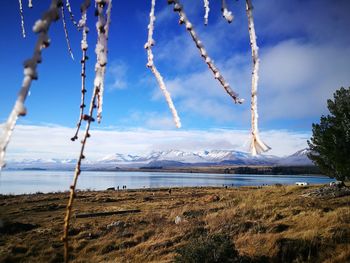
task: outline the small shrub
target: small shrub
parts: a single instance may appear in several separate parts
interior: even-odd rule
[[[294,239],[282,238],[277,240],[276,244],[278,248],[277,258],[275,258],[274,262],[283,262],[287,263],[298,262],[306,262],[304,261],[312,262],[316,262],[318,258],[319,250],[321,246],[321,241],[318,239],[309,240],[299,239]]]
[[[198,238],[192,239],[184,246],[177,250],[178,255],[175,258],[174,262],[179,263],[209,263],[213,263],[218,262],[222,263],[229,262],[240,262],[240,258],[239,254],[234,245],[231,241],[230,237],[222,234],[213,234],[215,235],[201,236]]]

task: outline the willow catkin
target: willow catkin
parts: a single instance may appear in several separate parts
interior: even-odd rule
[[[240,99],[238,94],[232,90],[232,89],[229,84],[224,78],[207,53],[207,52],[204,46],[197,35],[193,27],[193,26],[187,17],[182,6],[179,1],[180,0],[168,0],[168,4],[174,4],[174,11],[178,13],[180,17],[179,22],[181,24],[185,24],[186,28],[187,29],[196,45],[196,46],[199,50],[202,57],[205,61],[211,71],[213,72],[215,79],[217,79],[224,89],[231,97],[234,101],[235,103],[239,103],[240,104],[244,102],[244,99]]]
[[[36,80],[38,77],[37,70],[36,70],[38,63],[41,63],[42,59],[42,50],[48,47],[50,43],[48,32],[52,22],[59,20],[59,9],[62,5],[62,0],[52,0],[49,8],[47,12],[45,12],[41,19],[36,21],[33,27],[33,31],[38,34],[38,38],[36,44],[34,48],[33,56],[29,59],[24,62],[24,75],[21,88],[14,106],[4,126],[4,130],[1,138],[0,139],[0,167],[3,167],[5,164],[4,158],[5,158],[6,149],[10,140],[18,118],[19,116],[23,116],[26,114],[26,110],[24,104],[29,92],[32,80]]]
[[[154,66],[152,47],[153,46],[155,42],[153,38],[154,24],[154,22],[156,18],[154,14],[155,4],[155,0],[151,0],[151,9],[149,17],[150,17],[150,21],[148,27],[148,39],[145,45],[145,49],[147,50],[147,55],[148,59],[147,66],[152,72],[156,78],[159,86],[161,90],[163,93],[168,105],[169,109],[171,110],[176,127],[179,128],[181,127],[181,122],[176,109],[174,105],[170,94],[167,89],[164,81],[163,78],[160,73],[157,69],[155,65]]]
[[[257,100],[258,78],[259,64],[258,49],[252,11],[253,7],[251,1],[252,0],[246,0],[246,9],[248,20],[248,25],[252,55],[253,66],[252,73],[252,86],[251,93],[252,91],[251,100],[251,127],[252,139],[250,147],[252,155],[254,156],[260,153],[268,151],[271,148],[264,143],[260,138],[258,128],[258,119]]]

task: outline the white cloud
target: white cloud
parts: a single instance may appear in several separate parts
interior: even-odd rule
[[[152,151],[163,150],[176,149],[188,151],[196,151],[218,149],[248,151],[249,147],[249,131],[239,130],[215,129],[206,131],[200,130],[161,130],[141,129],[119,130],[109,128],[107,129],[95,129],[91,131],[91,138],[87,141],[86,154],[87,158],[91,160],[98,159],[113,153],[136,154],[146,154]],[[40,126],[18,125],[14,132],[12,140],[9,145],[7,155],[7,160],[21,160],[31,158],[77,158],[80,145],[80,141],[71,142],[70,138],[74,132],[73,128],[58,126]],[[306,141],[311,134],[305,133],[300,133],[283,130],[272,130],[261,133],[261,137],[274,149],[269,154],[280,155],[278,156],[288,155],[306,147]]]
[[[333,92],[342,86],[349,86],[350,82],[350,76],[348,73],[348,69],[350,57],[350,47],[340,49],[331,45],[318,45],[299,42],[294,40],[279,43],[279,44],[273,47],[262,50],[262,55],[260,84],[261,90],[264,95],[261,103],[263,106],[262,114],[268,119],[317,117],[326,112],[326,100],[331,97]]]
[[[123,89],[127,87],[127,77],[128,67],[126,63],[122,61],[114,61],[110,63],[111,64],[107,67],[106,82],[106,87],[110,90]]]

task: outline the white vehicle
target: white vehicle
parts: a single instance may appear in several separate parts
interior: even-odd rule
[[[306,182],[296,182],[295,184],[299,186],[306,186],[309,184]]]

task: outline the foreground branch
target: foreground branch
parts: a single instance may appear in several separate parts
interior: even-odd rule
[[[112,0],[96,0],[97,7],[96,12],[97,12],[98,20],[96,24],[97,34],[98,32],[98,38],[95,50],[97,57],[97,61],[95,65],[95,73],[94,85],[99,87],[99,92],[97,95],[98,104],[97,107],[98,108],[97,113],[97,119],[100,124],[102,116],[104,85],[104,80],[107,61],[107,55],[108,51],[107,46],[109,30],[109,26],[111,18]],[[103,14],[103,9],[106,4],[108,5],[106,11],[106,15]]]
[[[64,256],[65,262],[69,262],[69,248],[68,239],[69,225],[72,212],[73,204],[75,196],[75,192],[78,178],[81,172],[81,165],[82,161],[85,157],[84,154],[87,138],[91,137],[90,136],[89,132],[91,124],[94,120],[93,116],[93,112],[96,107],[96,99],[99,88],[95,85],[93,92],[90,104],[89,111],[88,115],[84,115],[84,118],[87,122],[85,131],[81,143],[81,147],[79,157],[75,169],[74,175],[73,182],[70,187],[70,194],[69,199],[66,210],[66,215],[64,219],[64,230],[62,240],[64,243]]]
[[[87,8],[88,8],[90,4],[90,0],[86,1],[86,5],[81,7],[82,17],[79,22],[79,26],[82,30],[81,51],[82,49],[81,70],[81,95],[80,112],[79,119],[77,125],[76,131],[74,135],[70,140],[74,141],[78,138],[78,134],[80,129],[84,114],[84,110],[86,106],[85,103],[85,96],[86,92],[87,92],[85,83],[86,81],[86,62],[88,58],[87,53],[88,46],[87,39],[87,33],[89,32],[89,28],[87,26]]]
[[[209,0],[204,0],[204,7],[205,11],[204,20],[204,24],[207,25],[208,23],[208,19],[210,10],[209,5]]]
[[[61,9],[62,19],[63,27],[65,35],[65,37],[67,45],[68,51],[72,59],[73,60],[74,60],[74,56],[71,48],[68,32],[65,19],[64,11],[64,7],[62,5]]]
[[[78,27],[78,25],[77,21],[76,21],[73,13],[71,9],[71,6],[69,0],[66,0],[66,6],[69,13],[71,22],[77,27]]]
[[[20,11],[21,23],[22,35],[24,39],[26,36],[25,28],[24,23],[24,16],[23,11],[22,0],[19,0],[19,7]]]
[[[202,43],[199,39],[196,33],[193,28],[193,26],[188,19],[181,4],[180,4],[179,0],[168,0],[168,4],[174,4],[174,11],[178,12],[178,13],[180,17],[179,23],[181,24],[185,24],[186,28],[189,32],[192,38],[195,43],[201,54],[201,55],[207,64],[209,68],[213,73],[216,79],[218,79],[218,80],[225,90],[232,98],[235,102],[240,104],[244,102],[244,99],[240,99],[237,93],[232,90],[228,82],[226,82],[224,78],[207,53]]]
[[[105,68],[107,61],[107,43],[110,19],[111,5],[112,0],[95,0],[97,5],[97,9],[98,21],[96,25],[98,32],[98,39],[96,47],[97,61],[95,67],[96,74],[94,83],[94,87],[89,108],[88,115],[83,115],[82,119],[87,122],[81,145],[79,156],[76,166],[72,185],[70,187],[70,193],[69,200],[67,205],[66,214],[64,221],[64,230],[62,240],[64,243],[64,258],[65,262],[69,262],[69,247],[68,238],[69,226],[73,205],[78,178],[81,172],[81,165],[82,161],[85,157],[84,152],[87,140],[90,136],[89,132],[91,124],[94,120],[93,116],[94,110],[97,106],[96,104],[101,94],[101,88],[103,85]],[[85,0],[85,2],[82,6],[82,13],[86,15],[86,10],[90,4],[90,0]],[[108,5],[107,10],[107,22],[102,14],[106,4]],[[82,47],[84,47],[82,41]]]
[[[258,122],[257,99],[258,77],[259,64],[258,49],[256,39],[256,35],[255,31],[252,11],[253,7],[251,1],[252,0],[246,0],[246,9],[248,20],[248,26],[250,38],[250,42],[252,53],[253,66],[252,75],[252,81],[251,112],[251,119],[252,139],[250,147],[252,155],[254,156],[260,153],[268,151],[271,148],[264,143],[260,138],[258,128]]]
[[[42,59],[42,49],[46,48],[50,45],[50,41],[48,33],[51,23],[59,19],[59,9],[62,5],[62,0],[52,0],[49,10],[45,12],[41,19],[37,20],[33,27],[33,31],[38,34],[38,39],[35,46],[32,58],[29,59],[24,62],[24,76],[21,88],[14,106],[4,126],[4,130],[2,136],[0,139],[0,170],[5,164],[4,159],[6,150],[16,124],[18,117],[26,115],[26,110],[24,104],[28,94],[32,80],[36,80],[38,77],[36,69],[38,63],[41,63]]]
[[[145,48],[147,51],[148,61],[147,66],[152,72],[156,78],[160,88],[163,93],[165,98],[172,113],[173,117],[173,119],[177,128],[181,128],[181,122],[176,109],[174,105],[170,94],[166,88],[164,81],[160,73],[157,69],[155,65],[154,66],[152,47],[154,45],[155,41],[153,40],[154,22],[156,18],[154,14],[155,4],[155,0],[152,0],[151,5],[150,17],[150,21],[148,27],[148,40],[146,44],[145,43]]]
[[[227,5],[225,0],[222,0],[222,7],[221,9],[223,17],[225,18],[228,23],[231,23],[233,21],[234,17],[232,14],[232,12],[228,10]]]

